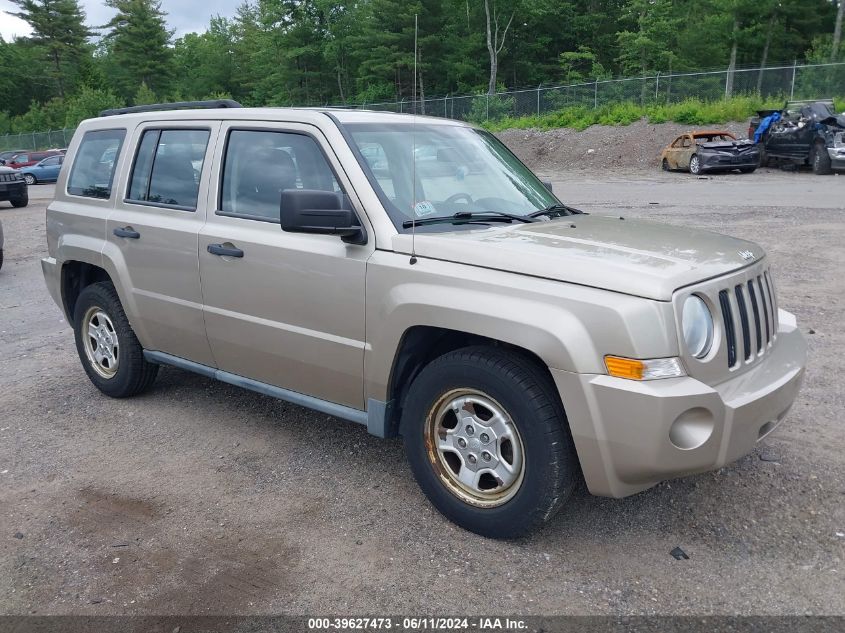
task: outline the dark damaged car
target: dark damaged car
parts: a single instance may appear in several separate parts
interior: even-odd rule
[[[760,164],[760,150],[752,140],[739,140],[730,132],[719,130],[706,130],[686,133],[677,138],[663,150],[660,157],[662,169],[666,171],[688,171],[695,175],[708,172],[739,170],[744,173],[752,173]]]
[[[830,174],[835,170],[845,170],[845,114],[835,114],[832,100],[787,102],[782,110],[761,110],[749,123],[749,133],[762,149],[762,160],[768,163],[809,165],[814,173],[822,175]]]

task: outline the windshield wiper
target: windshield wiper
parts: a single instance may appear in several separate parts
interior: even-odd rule
[[[502,222],[507,221],[517,221],[525,223],[529,223],[537,221],[529,216],[523,216],[497,211],[473,212],[461,211],[449,216],[436,216],[404,221],[402,225],[405,228],[441,223],[458,223],[479,222],[498,221]]]
[[[583,211],[563,204],[554,204],[528,215],[527,217],[534,218],[546,215],[550,218],[568,216],[572,215],[585,214]]]

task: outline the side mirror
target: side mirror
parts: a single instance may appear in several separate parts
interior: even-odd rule
[[[541,181],[542,184],[546,187],[548,191],[553,193],[553,185],[551,181]]]
[[[287,232],[332,235],[340,236],[344,242],[356,244],[366,244],[366,234],[344,194],[321,190],[287,189],[282,191],[280,207],[280,222],[282,230]]]

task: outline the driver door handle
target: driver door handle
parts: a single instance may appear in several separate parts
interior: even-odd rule
[[[209,244],[207,247],[207,251],[213,255],[230,257],[241,258],[244,256],[244,251],[235,247],[224,246],[223,244]]]

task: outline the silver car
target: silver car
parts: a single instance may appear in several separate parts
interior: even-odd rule
[[[161,364],[171,365],[362,424],[375,436],[403,436],[410,468],[428,498],[441,513],[469,530],[491,537],[517,537],[546,521],[566,503],[581,477],[592,494],[621,497],[642,491],[665,479],[721,467],[748,452],[783,421],[799,391],[807,352],[793,316],[779,307],[771,261],[757,244],[708,232],[582,213],[565,205],[494,137],[462,122],[396,114],[326,109],[245,109],[230,103],[198,104],[193,109],[131,108],[81,123],[73,138],[47,216],[48,257],[41,261],[48,289],[73,326],[82,367],[101,392],[120,399],[149,389]]]

